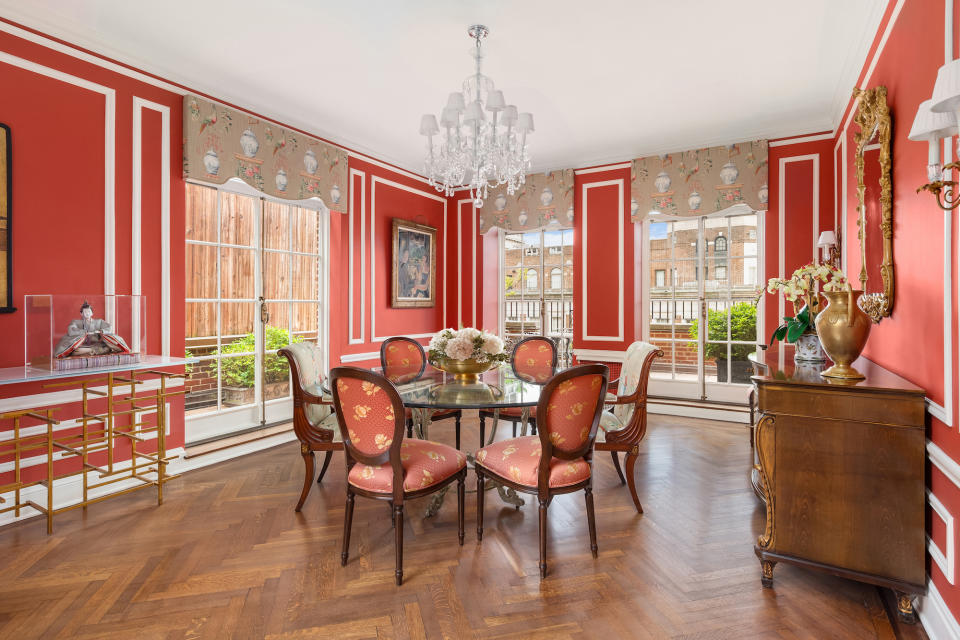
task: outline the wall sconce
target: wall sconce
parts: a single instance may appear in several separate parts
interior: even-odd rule
[[[960,60],[955,60],[944,65],[939,69],[932,98],[923,102],[919,107],[908,140],[928,142],[928,165],[927,170],[929,183],[918,188],[917,192],[925,190],[934,194],[940,207],[945,210],[952,210],[960,205],[960,195],[957,191],[957,182],[952,180],[943,180],[943,170],[960,169],[960,162],[952,162],[941,168],[940,140],[957,134],[960,121]],[[960,155],[960,140],[958,140],[958,155]]]
[[[838,270],[840,267],[840,250],[838,244],[836,235],[834,231],[829,230],[821,232],[818,240],[817,247],[821,249],[822,253],[822,263],[831,265]]]

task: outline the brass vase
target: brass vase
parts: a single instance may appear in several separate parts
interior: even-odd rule
[[[828,300],[828,306],[817,315],[815,323],[817,332],[824,350],[835,364],[820,374],[826,377],[848,379],[862,379],[866,377],[850,365],[861,355],[871,330],[871,320],[860,308],[857,302],[864,291],[849,289],[845,291],[833,292],[821,292]]]
[[[479,375],[489,369],[494,363],[490,361],[479,363],[474,359],[460,360],[445,358],[433,364],[434,366],[448,373],[453,373],[456,381],[467,383],[476,383],[479,379]]]

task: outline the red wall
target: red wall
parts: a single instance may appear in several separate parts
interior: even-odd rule
[[[337,366],[345,356],[348,364],[367,365],[376,362],[383,338],[396,335],[415,335],[425,344],[429,339],[424,336],[456,322],[459,316],[466,325],[472,316],[472,234],[469,226],[472,213],[469,203],[458,205],[457,198],[446,198],[421,179],[351,156],[349,161],[351,186],[350,213],[336,221],[336,228],[331,228],[331,366]],[[429,308],[391,308],[392,222],[395,218],[435,227],[437,231],[436,304]],[[457,313],[458,295],[466,307],[460,317]],[[353,299],[353,326],[351,330],[349,301]],[[458,231],[463,243],[458,249]],[[353,280],[351,284],[351,252]]]
[[[0,50],[16,58],[0,62],[0,83],[8,89],[0,94],[0,120],[11,127],[13,184],[11,201],[14,305],[22,309],[24,294],[101,294],[105,292],[105,258],[110,248],[115,260],[115,293],[131,294],[133,183],[134,166],[139,165],[142,173],[140,258],[142,262],[142,291],[147,297],[148,353],[160,354],[164,320],[161,314],[161,150],[165,141],[170,150],[170,268],[172,311],[168,319],[171,355],[183,355],[184,207],[183,183],[180,177],[181,96],[5,33],[0,33]],[[24,361],[24,316],[22,310],[0,316],[0,367],[20,366]],[[45,406],[52,390],[38,383],[0,386],[0,404],[5,412],[29,400],[32,406]],[[144,108],[140,132],[141,154],[134,158],[134,97],[169,108],[170,138],[163,140],[160,113]],[[183,445],[183,399],[173,397],[168,449]],[[105,204],[110,194],[115,204],[114,242],[108,247],[105,242]],[[104,178],[109,174],[104,133],[116,136],[108,151],[115,158],[114,189],[107,193]],[[76,417],[80,406],[67,404],[56,416],[60,421]],[[126,444],[117,445],[118,460],[125,457]],[[107,94],[112,95],[115,112],[109,116]],[[94,412],[104,410],[97,401],[90,407]],[[73,460],[63,463],[67,469],[77,464]],[[93,461],[102,463],[103,453]],[[27,469],[28,479],[36,469]],[[8,478],[0,475],[0,485]]]
[[[893,15],[895,3],[891,1],[857,85],[869,88],[884,84],[893,123],[892,157],[895,293],[893,314],[873,327],[864,355],[926,389],[928,399],[939,406],[931,409],[954,426],[950,426],[930,414],[928,436],[932,444],[928,483],[932,494],[953,518],[960,514],[960,476],[948,472],[952,466],[941,459],[960,461],[957,404],[956,337],[949,352],[948,367],[952,372],[950,385],[945,384],[944,332],[956,336],[958,294],[953,285],[944,289],[944,259],[948,260],[950,277],[957,283],[957,238],[955,228],[945,239],[944,216],[955,225],[956,215],[941,212],[930,193],[916,194],[916,188],[926,182],[927,144],[908,141],[907,134],[920,102],[931,96],[938,68],[945,62],[945,26],[954,36],[954,58],[957,50],[957,20],[960,9],[952,0],[954,24],[944,25],[945,4],[943,0],[905,0],[898,15]],[[847,207],[846,237],[856,238],[856,181],[853,154],[853,134],[857,127],[848,121],[853,104],[849,103],[834,143],[848,179],[838,183],[837,202]],[[939,565],[931,559],[927,561],[930,578],[956,619],[960,617],[960,587],[949,583]],[[946,527],[942,517],[930,508],[928,517],[930,538],[940,550],[947,552]],[[859,247],[855,241],[846,244],[847,274],[855,279],[860,271]],[[944,300],[950,295],[949,326],[944,327]],[[947,561],[956,572],[956,554],[949,554]],[[869,290],[879,290],[879,283],[868,283]],[[886,42],[881,45],[883,34],[891,24]],[[866,78],[871,61],[876,65]]]

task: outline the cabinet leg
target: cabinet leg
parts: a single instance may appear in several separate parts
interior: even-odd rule
[[[897,597],[897,602],[898,614],[901,621],[908,624],[915,624],[917,619],[912,600],[912,597],[908,594],[899,592],[895,592]]]
[[[773,574],[774,568],[777,563],[775,561],[765,560],[761,559],[761,564],[762,572],[761,583],[764,588],[772,588],[773,584]]]

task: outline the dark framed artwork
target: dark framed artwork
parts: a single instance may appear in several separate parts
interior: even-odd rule
[[[11,205],[12,199],[12,147],[10,126],[0,123],[0,313],[11,313],[17,311],[13,304],[12,273]]]
[[[436,252],[437,228],[398,219],[392,219],[392,268],[391,272],[392,288],[391,306],[395,308],[432,307],[436,305]]]

